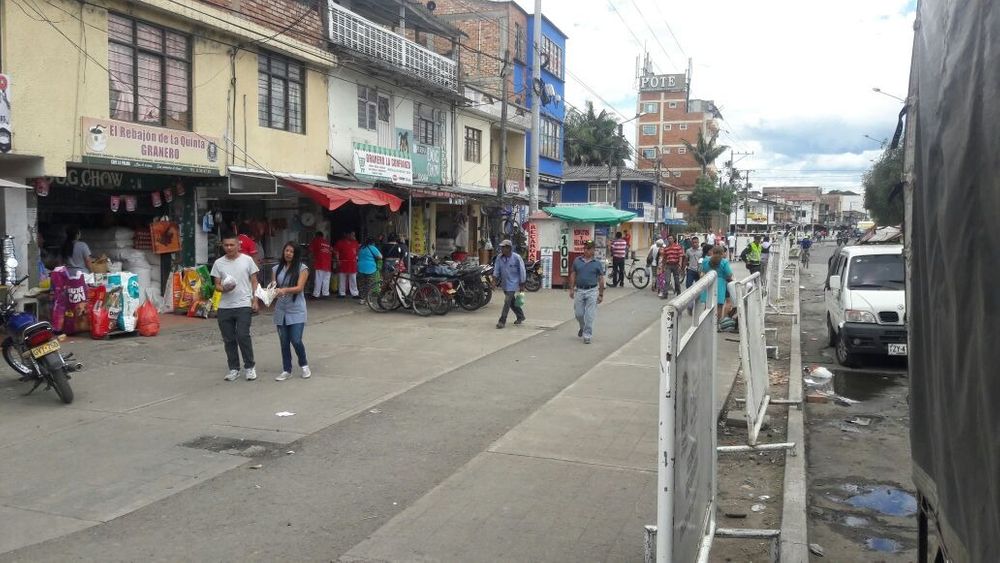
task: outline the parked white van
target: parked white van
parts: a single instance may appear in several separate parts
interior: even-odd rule
[[[897,244],[847,246],[837,250],[831,260],[825,288],[828,334],[830,345],[835,347],[838,363],[852,368],[859,363],[860,356],[868,354],[906,356],[908,352],[905,307],[905,271],[902,253],[903,247]]]

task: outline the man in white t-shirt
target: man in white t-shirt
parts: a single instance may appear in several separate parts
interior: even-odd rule
[[[222,244],[225,255],[216,260],[210,272],[216,286],[222,293],[216,318],[224,341],[229,371],[225,377],[225,381],[233,381],[239,377],[240,369],[240,355],[242,354],[244,373],[247,380],[252,381],[257,378],[250,330],[252,313],[257,311],[258,303],[255,295],[258,283],[257,277],[258,267],[254,259],[240,252],[240,241],[236,235],[230,235],[223,238]]]
[[[728,244],[727,244],[729,251],[729,260],[733,262],[737,239],[735,233],[730,233],[727,238]]]

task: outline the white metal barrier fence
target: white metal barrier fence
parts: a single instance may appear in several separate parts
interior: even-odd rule
[[[769,373],[766,353],[763,288],[760,282],[760,273],[755,273],[743,279],[729,284],[731,294],[736,303],[739,322],[739,347],[742,372],[745,380],[746,394],[745,408],[748,431],[748,443],[752,446],[756,445],[759,432],[763,423],[770,399],[769,390]]]
[[[716,308],[718,287],[716,273],[712,271],[666,305],[661,316],[659,398],[657,513],[656,557],[659,563],[707,561],[716,527],[716,415],[714,409],[717,349]]]

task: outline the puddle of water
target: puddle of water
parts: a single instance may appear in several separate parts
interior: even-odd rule
[[[846,516],[844,519],[844,525],[855,528],[860,528],[869,526],[871,522],[868,518],[855,516]]]
[[[917,514],[917,502],[913,495],[894,487],[879,485],[847,498],[844,502],[856,508],[862,508],[872,510],[886,515],[902,517]]]
[[[876,372],[838,370],[834,369],[833,387],[836,394],[852,399],[862,401],[873,399],[884,394],[889,389],[906,383],[904,377],[897,375],[888,375]]]
[[[899,542],[888,538],[867,538],[865,543],[869,550],[888,553],[895,553],[901,550],[901,546]]]

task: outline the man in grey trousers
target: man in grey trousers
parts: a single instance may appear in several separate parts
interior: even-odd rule
[[[240,376],[240,354],[242,354],[244,373],[247,381],[252,381],[257,378],[250,330],[252,313],[258,310],[258,302],[255,296],[258,283],[257,277],[258,267],[256,263],[251,257],[241,253],[239,240],[234,234],[223,238],[222,244],[225,255],[216,260],[211,271],[215,286],[222,292],[217,318],[225,346],[229,371],[224,379],[232,382]]]
[[[579,325],[578,337],[582,337],[585,344],[590,344],[598,305],[602,302],[605,289],[605,263],[594,258],[594,243],[591,239],[584,243],[584,254],[575,258],[570,271],[569,280],[570,297],[574,300],[575,315]]]

